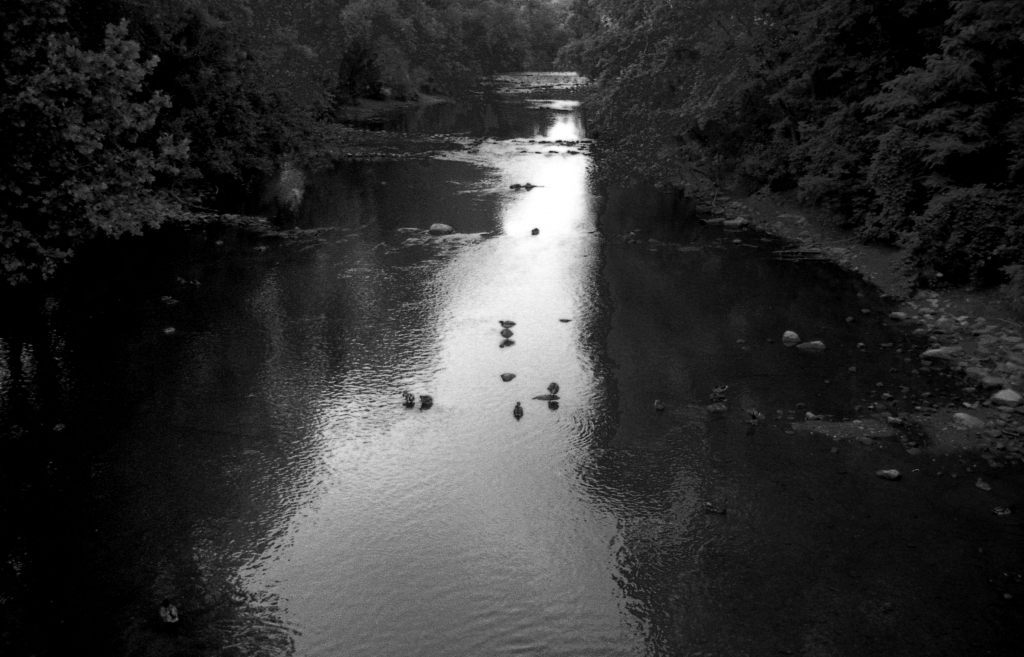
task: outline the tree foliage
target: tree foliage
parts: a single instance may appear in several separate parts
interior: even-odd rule
[[[4,176],[0,183],[0,262],[13,283],[50,275],[81,241],[100,233],[115,236],[136,232],[180,211],[176,204],[154,186],[158,175],[175,175],[187,154],[187,140],[176,141],[171,135],[151,135],[160,112],[170,105],[166,94],[144,91],[144,80],[157,65],[157,58],[141,59],[139,44],[126,38],[126,23],[107,26],[100,50],[83,50],[75,37],[68,32],[64,3],[56,0],[44,3],[9,3],[1,13],[5,25],[0,94],[0,139],[5,145],[2,156]]]
[[[0,260],[9,283],[45,280],[86,241],[98,235],[134,234],[172,219],[186,219],[189,207],[228,207],[309,142],[316,121],[326,117],[331,104],[362,96],[410,98],[422,91],[450,91],[482,74],[530,66],[547,67],[564,38],[560,0],[309,0],[287,3],[271,0],[9,0],[0,5],[4,37],[0,46],[0,136],[5,144],[0,195]]]
[[[724,169],[775,190],[795,188],[804,201],[831,208],[866,237],[904,244],[917,262],[978,283],[996,280],[1000,270],[1024,260],[1021,202],[1024,192],[1024,3],[1007,0],[574,0],[569,24],[575,38],[560,56],[595,76],[600,87],[593,101],[597,128],[619,155],[611,158],[649,175],[677,175],[687,164],[706,174],[705,183]]]

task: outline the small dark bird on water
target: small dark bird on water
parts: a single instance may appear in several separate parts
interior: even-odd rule
[[[659,400],[656,399],[654,403],[654,408],[657,412],[661,412],[665,410],[666,408],[664,404]]]
[[[520,402],[517,401],[515,406],[513,412],[514,417],[518,420],[523,416],[524,412]]]
[[[504,328],[500,333],[503,337],[508,338],[512,337],[513,333],[510,329],[506,328]]]
[[[553,395],[558,393],[560,388],[558,384],[556,382],[552,382],[547,388],[549,392]]]
[[[421,409],[427,409],[431,407],[433,403],[433,398],[429,395],[420,395]]]
[[[534,228],[531,232],[531,235],[539,235],[539,230],[538,228]]]
[[[405,391],[407,392],[403,392],[404,406],[411,409],[415,404],[415,396],[411,392]]]

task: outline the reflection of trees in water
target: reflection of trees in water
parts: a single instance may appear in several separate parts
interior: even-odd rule
[[[5,564],[18,564],[17,573],[5,567],[0,586],[12,619],[10,641],[57,648],[81,630],[118,655],[135,646],[147,654],[209,654],[233,647],[235,654],[290,654],[292,631],[281,624],[279,601],[256,585],[261,562],[284,538],[290,517],[316,490],[318,442],[315,431],[326,385],[374,359],[399,359],[420,348],[417,331],[380,330],[392,309],[415,305],[428,281],[418,273],[397,280],[385,271],[374,240],[359,238],[335,245],[352,253],[286,254],[278,265],[252,264],[245,255],[201,264],[163,263],[172,271],[181,266],[203,282],[200,288],[175,287],[180,306],[168,308],[155,301],[167,291],[166,280],[150,273],[124,272],[127,285],[80,304],[71,290],[51,315],[35,311],[0,327],[0,425],[10,447],[18,447],[19,460],[4,459],[2,485],[7,530],[0,546]],[[172,637],[154,625],[156,605],[164,597],[174,598],[184,620]],[[363,264],[351,278],[339,279],[339,262]],[[164,337],[162,327],[173,322],[178,331]],[[58,421],[68,425],[63,432],[52,429]]]
[[[701,227],[687,217],[677,198],[640,189],[612,189],[606,196],[600,221],[607,240],[603,253],[611,325],[606,356],[616,363],[611,395],[617,398],[614,425],[607,435],[594,442],[589,459],[580,465],[580,477],[594,502],[614,515],[620,527],[615,552],[619,584],[653,654],[671,654],[685,647],[694,649],[711,634],[708,627],[727,612],[735,587],[721,583],[723,559],[735,556],[737,547],[728,542],[729,517],[705,513],[704,502],[729,506],[741,490],[729,463],[745,455],[727,453],[733,437],[750,431],[741,410],[754,407],[767,413],[791,405],[793,399],[819,399],[824,407],[847,399],[841,391],[832,398],[822,392],[823,373],[847,365],[839,347],[814,360],[795,364],[791,352],[766,340],[778,340],[786,326],[828,327],[826,341],[836,340],[856,299],[857,285],[836,269],[816,263],[781,263],[761,252],[737,249],[724,244],[738,235]],[[704,409],[713,386],[727,383],[730,412],[714,420]],[[656,414],[651,403],[658,397],[669,408]],[[634,244],[622,239],[633,230]]]

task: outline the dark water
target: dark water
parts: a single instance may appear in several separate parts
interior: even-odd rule
[[[585,138],[584,122],[571,103],[504,100],[488,110],[501,115],[491,139],[444,159],[353,165],[311,179],[299,222],[324,229],[317,238],[260,243],[231,234],[185,238],[176,251],[113,283],[83,282],[36,315],[4,316],[0,336],[0,421],[5,441],[0,636],[5,654],[59,655],[86,644],[122,655],[732,655],[1001,654],[1021,636],[1013,576],[1021,564],[1019,523],[994,517],[969,480],[933,476],[967,466],[955,458],[911,457],[895,440],[870,448],[790,432],[788,419],[807,409],[847,419],[888,390],[909,401],[926,388],[949,389],[945,377],[912,377],[917,343],[876,317],[885,307],[861,282],[823,262],[785,262],[758,236],[699,225],[682,199],[644,189],[599,189],[591,182],[589,157],[553,142]],[[787,328],[829,344],[821,354],[798,353],[777,343]],[[183,618],[171,632],[156,621],[156,605],[171,596]],[[703,408],[716,385],[728,385],[729,412],[711,415]],[[1019,496],[1018,479],[987,473],[1001,498]],[[403,390],[434,396],[432,409],[404,409]],[[427,239],[422,230],[438,221],[454,226],[456,236]],[[909,475],[896,485],[873,476],[879,467],[898,467]],[[558,409],[536,399],[553,380],[560,384]],[[514,345],[502,347],[499,320],[514,320]],[[770,419],[753,427],[744,409],[759,409]],[[725,515],[705,513],[705,502],[729,509]],[[525,181],[540,185],[528,192],[508,189]]]

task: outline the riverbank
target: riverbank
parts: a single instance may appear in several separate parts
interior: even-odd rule
[[[864,317],[847,317],[848,322],[874,321],[906,325],[910,335],[927,338],[931,347],[904,359],[915,364],[912,374],[925,376],[937,370],[955,378],[960,394],[958,399],[939,402],[930,395],[915,399],[905,395],[886,395],[868,408],[881,423],[883,437],[894,437],[893,428],[898,428],[910,453],[946,454],[967,451],[978,452],[993,468],[1024,463],[1024,406],[1019,395],[1024,388],[1024,322],[996,289],[974,290],[942,285],[940,278],[928,280],[906,266],[902,251],[885,245],[864,244],[850,231],[841,229],[826,212],[801,206],[785,195],[747,197],[725,194],[697,207],[703,222],[739,229],[754,229],[784,240],[790,245],[778,251],[779,258],[827,260],[858,274],[878,288],[883,298],[893,302],[891,312],[881,316],[864,308]],[[807,427],[807,430],[842,432],[840,427]],[[935,289],[924,289],[920,283],[931,283]]]

